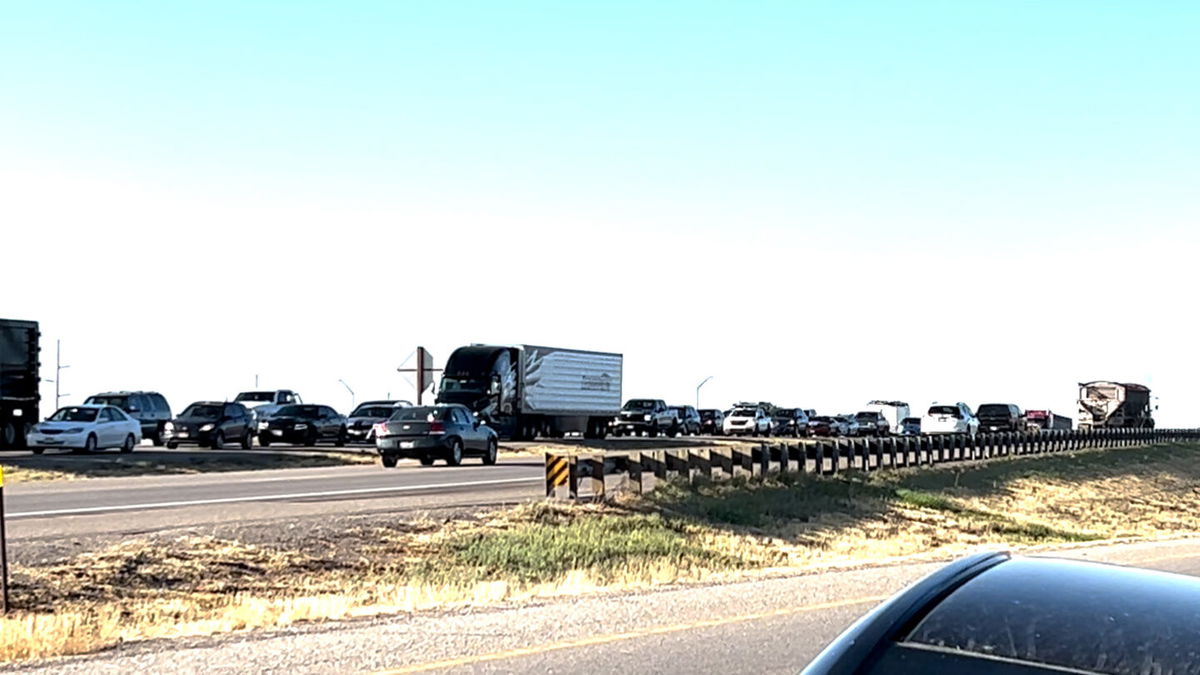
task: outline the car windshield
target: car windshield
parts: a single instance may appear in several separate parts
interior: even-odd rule
[[[371,406],[361,406],[352,413],[350,417],[386,418],[390,417],[394,411],[394,407],[373,405]]]
[[[320,410],[318,406],[312,405],[288,405],[279,409],[275,415],[281,417],[295,417],[309,419],[314,419],[320,417]]]
[[[481,381],[472,379],[451,377],[447,376],[442,379],[441,387],[441,391],[445,392],[464,391],[482,391],[487,388]]]
[[[913,417],[909,417],[902,420],[902,423],[908,425],[920,425],[920,419]]]
[[[218,404],[192,404],[186,408],[180,416],[181,418],[200,419],[215,419],[221,416],[223,406]]]
[[[626,410],[636,411],[647,410],[652,410],[655,404],[655,400],[647,400],[635,399],[627,402],[623,409]]]
[[[860,412],[855,415],[855,419],[862,421],[875,421],[876,417],[875,413],[869,412]]]
[[[812,419],[812,421],[820,423],[825,423],[827,424],[833,421],[832,418],[824,416],[819,416]]]
[[[94,408],[69,407],[58,410],[49,419],[49,421],[78,422],[92,422],[97,419],[98,409]]]
[[[125,407],[128,400],[128,396],[120,395],[122,396],[93,396],[88,398],[86,402],[90,404],[99,405],[109,405],[121,408]]]
[[[794,418],[794,412],[790,410],[779,410],[774,413],[773,417],[777,419],[785,420]]]
[[[732,411],[731,416],[736,417],[754,417],[756,413],[756,409],[743,408],[739,408]]]
[[[700,413],[701,418],[706,421],[714,419],[717,411],[713,410],[701,410]]]
[[[274,399],[274,392],[241,392],[235,398],[235,402],[272,402]]]
[[[957,406],[930,406],[928,413],[931,416],[952,416],[957,417],[959,413]]]
[[[423,421],[430,422],[444,418],[448,412],[449,408],[442,406],[434,406],[432,407],[425,406],[421,407],[413,407],[398,409],[393,412],[389,418],[389,421]]]

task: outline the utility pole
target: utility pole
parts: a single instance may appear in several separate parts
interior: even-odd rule
[[[713,378],[713,376],[708,376],[696,386],[696,408],[699,409],[700,407],[700,390],[707,382]]]
[[[255,386],[254,384],[255,389],[259,389],[259,375],[255,373]]]
[[[60,399],[64,396],[71,394],[61,394],[60,384],[61,378],[61,371],[70,367],[69,364],[65,366],[61,364],[61,340],[56,340],[56,377],[52,381],[55,385],[55,410],[58,410],[60,406]]]

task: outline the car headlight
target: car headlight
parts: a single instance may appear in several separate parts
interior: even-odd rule
[[[646,421],[651,421],[652,419],[652,415],[648,414],[645,414],[643,418],[645,422]]]
[[[295,424],[294,428],[298,430],[306,429],[308,428],[308,424],[304,423],[297,423],[299,424]]]
[[[214,424],[209,423],[211,424],[206,424],[200,427],[199,431],[204,432],[210,431],[214,428]]]
[[[172,422],[167,422],[164,426],[164,431],[174,431],[175,428]]]
[[[76,428],[71,428],[64,431],[64,433],[69,434],[76,434],[84,432],[84,428],[80,427],[74,427]]]
[[[269,424],[265,421],[263,421],[258,423],[258,429],[263,430],[267,429]]]

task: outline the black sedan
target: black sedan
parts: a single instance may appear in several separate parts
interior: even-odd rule
[[[921,675],[932,673],[985,673],[993,675],[1024,675],[1066,673],[1197,673],[1196,643],[1200,632],[1200,578],[1139,569],[1050,558],[1014,558],[1002,553],[984,553],[952,563],[885,602],[845,632],[803,671],[810,675],[856,674]]]
[[[379,400],[360,403],[347,418],[347,440],[352,442],[361,441],[374,444],[375,440],[374,426],[386,420],[395,412],[396,407],[407,407],[412,405],[408,401],[388,400]]]
[[[479,456],[485,465],[496,464],[498,452],[498,436],[494,430],[476,418],[464,405],[448,405],[398,408],[390,418],[379,426],[376,443],[383,467],[394,467],[400,458],[416,458],[425,466],[431,465],[438,459],[444,459],[449,466],[459,466],[466,455]]]
[[[254,435],[253,418],[249,410],[239,403],[205,402],[196,402],[189,405],[179,416],[163,425],[162,438],[168,448],[173,449],[183,444],[195,443],[202,447],[209,447],[221,450],[226,442],[237,442],[245,449],[251,449]]]
[[[347,436],[346,419],[328,406],[304,404],[285,405],[258,424],[258,436],[260,445],[265,447],[277,442],[300,444],[311,447],[321,441],[331,441],[339,447],[345,445]]]

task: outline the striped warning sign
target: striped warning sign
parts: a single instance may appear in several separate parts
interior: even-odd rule
[[[569,472],[568,459],[565,457],[546,454],[546,482],[548,487],[556,487],[566,484]]]

